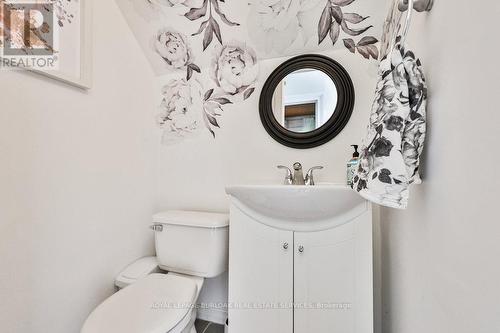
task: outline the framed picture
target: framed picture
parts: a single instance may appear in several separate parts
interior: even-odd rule
[[[92,84],[92,0],[55,0],[54,3],[56,7],[56,17],[57,23],[60,27],[56,51],[58,58],[58,70],[31,70],[32,72],[52,78],[83,89],[90,89]]]

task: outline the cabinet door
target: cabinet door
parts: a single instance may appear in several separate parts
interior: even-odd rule
[[[293,333],[293,309],[289,306],[293,301],[293,231],[283,231],[269,227],[254,220],[232,205],[230,215],[229,287],[229,307],[228,311],[229,323],[229,333],[254,333],[258,332],[287,333]]]
[[[372,253],[372,234],[371,217],[368,213],[353,221],[329,230],[309,233],[301,232],[295,232],[295,266],[294,298],[295,304],[294,323],[295,333],[373,333],[373,298]]]

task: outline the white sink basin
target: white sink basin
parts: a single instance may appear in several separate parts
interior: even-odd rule
[[[243,211],[265,224],[288,230],[307,231],[320,230],[344,223],[358,216],[368,209],[368,203],[347,186],[339,185],[298,186],[278,185],[251,185],[249,186],[231,186],[226,188],[226,192],[234,198],[233,202]]]

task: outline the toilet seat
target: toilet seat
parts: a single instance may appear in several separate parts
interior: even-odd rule
[[[193,279],[175,274],[151,274],[111,296],[95,309],[86,321],[80,333],[174,333],[181,332],[189,324],[192,310],[192,305],[196,300],[198,293],[198,285]]]

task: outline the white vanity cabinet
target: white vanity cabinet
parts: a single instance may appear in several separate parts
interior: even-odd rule
[[[352,205],[335,205],[336,211],[317,210],[303,215],[287,216],[273,200],[280,196],[270,197],[262,187],[227,188],[231,195],[229,269],[229,333],[373,333],[372,222],[371,206],[355,196],[346,195],[342,200],[353,199]],[[316,196],[315,190],[281,186],[280,190],[290,195],[314,200]],[[250,191],[256,191],[254,200],[238,193],[236,189],[241,189],[245,195]],[[337,192],[348,194],[344,187],[336,187]],[[288,204],[300,204],[289,199]],[[322,200],[315,200],[318,205]],[[321,216],[315,214],[319,211]]]
[[[280,230],[258,223],[251,222],[245,214],[238,210],[231,208],[230,218],[235,222],[230,225],[230,241],[233,245],[230,251],[230,273],[229,308],[230,332],[252,333],[261,332],[289,333],[293,332],[293,312],[288,308],[293,299],[293,267],[294,263],[293,242],[293,232]],[[279,305],[272,309],[268,309],[274,305]],[[282,308],[277,307],[284,304]]]
[[[294,333],[316,332],[369,333],[373,332],[373,286],[372,255],[372,230],[371,212],[355,220],[328,230],[312,232],[294,232],[295,248],[303,247],[303,252],[295,251],[294,262],[294,302],[300,304],[327,304],[325,308],[309,309],[296,308],[294,312]]]

